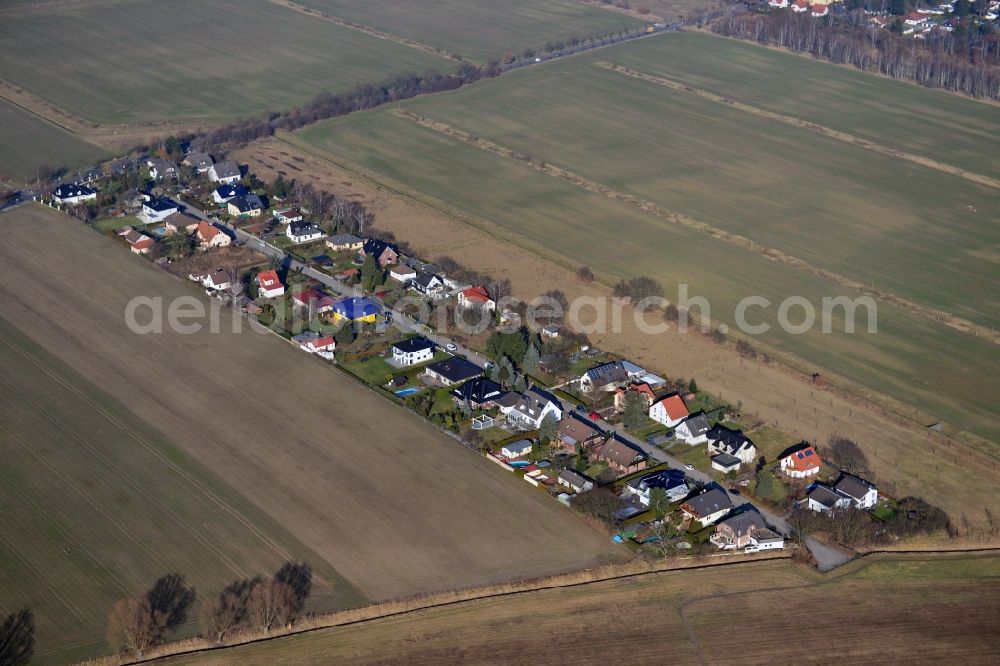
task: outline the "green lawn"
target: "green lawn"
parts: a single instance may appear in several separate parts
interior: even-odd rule
[[[4,79],[90,120],[105,123],[145,122],[168,119],[201,119],[219,121],[256,115],[268,110],[284,110],[311,100],[319,93],[345,90],[357,83],[376,82],[394,73],[433,70],[452,72],[455,62],[299,13],[264,0],[176,0],[167,4],[153,0],[115,1],[100,3],[67,3],[4,16],[4,28],[0,33],[0,52],[4,52]]]
[[[400,2],[396,0],[300,0],[300,4],[319,9],[331,15],[483,62],[490,57],[500,58],[506,53],[518,54],[526,48],[539,48],[558,41],[602,35],[640,24],[636,19],[569,0],[505,0],[501,3],[490,0],[422,0],[418,2]]]
[[[5,100],[0,100],[0,161],[0,178],[10,179],[13,185],[24,184],[25,180],[34,181],[39,170],[56,170],[63,169],[71,173],[74,169],[91,165],[108,157],[106,150],[80,139],[72,133]]]

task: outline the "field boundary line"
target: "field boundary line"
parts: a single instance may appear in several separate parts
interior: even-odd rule
[[[929,306],[920,304],[892,292],[871,288],[849,277],[812,265],[801,259],[777,249],[765,246],[747,237],[731,233],[685,215],[665,209],[657,204],[633,195],[620,192],[568,170],[500,145],[449,125],[396,107],[388,112],[398,117],[480,149],[584,189],[630,205],[671,223],[683,226],[831,282],[840,286],[886,302],[937,323],[941,323],[961,332],[984,338],[993,344],[1000,345],[1000,332]]]
[[[466,59],[450,52],[407,38],[382,31],[373,27],[343,19],[323,11],[304,6],[290,0],[269,0],[271,3],[313,18],[317,18],[337,25],[341,27],[359,32],[376,38],[394,42],[427,53],[458,62],[466,62]]]
[[[688,566],[663,567],[637,571],[602,574],[591,571],[577,572],[597,574],[593,579],[578,581],[559,581],[571,574],[509,584],[516,589],[497,590],[492,588],[480,588],[466,591],[470,596],[458,599],[441,599],[464,591],[460,591],[379,604],[363,608],[326,614],[312,618],[321,624],[269,635],[250,637],[240,641],[221,645],[177,645],[177,651],[131,660],[115,661],[110,657],[89,662],[93,664],[114,664],[118,666],[137,666],[141,664],[158,663],[175,658],[223,651],[333,629],[368,624],[376,621],[414,615],[427,611],[502,598],[528,595],[543,591],[577,588],[614,581],[632,580],[681,572],[742,566],[751,567],[762,563],[789,562],[794,560],[790,552],[782,551],[783,555],[724,562],[702,562]],[[950,559],[1000,552],[1000,546],[962,550],[873,551],[869,556],[860,556],[847,563],[845,567],[858,563],[850,569],[839,568],[825,573],[810,569],[821,578],[789,589],[826,584],[855,574],[882,558],[907,560],[911,556],[924,559],[942,558]],[[413,607],[378,613],[379,606],[414,603]],[[368,609],[375,611],[373,616],[351,619],[338,617]]]
[[[593,64],[600,68],[680,92],[685,92],[747,113],[818,133],[824,136],[875,152],[882,155],[905,160],[924,167],[933,169],[968,180],[977,184],[1000,189],[1000,180],[940,162],[936,160],[880,144],[849,133],[844,132],[819,124],[771,111],[666,78],[650,74],[606,61],[599,61]]]

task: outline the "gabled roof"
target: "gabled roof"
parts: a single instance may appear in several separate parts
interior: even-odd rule
[[[228,185],[222,185],[216,188],[215,192],[219,197],[225,199],[248,195],[250,191],[242,185],[238,184],[230,184]]]
[[[808,499],[812,500],[828,508],[833,508],[837,503],[841,501],[842,496],[826,485],[817,483],[813,487],[807,494]]]
[[[702,412],[698,412],[685,419],[682,423],[694,438],[707,433],[712,428],[707,415]]]
[[[873,484],[859,477],[844,473],[834,486],[837,491],[857,500],[861,500],[870,490],[876,488]]]
[[[220,268],[209,273],[207,277],[208,282],[213,285],[220,286],[231,282],[228,272]]]
[[[289,230],[292,235],[303,235],[321,231],[315,223],[307,221],[296,221],[289,224]]]
[[[668,416],[671,421],[682,419],[688,416],[688,411],[681,397],[677,393],[662,397],[652,405],[662,404]]]
[[[187,214],[178,212],[170,215],[164,219],[164,224],[180,229],[198,225],[202,222],[200,219]]]
[[[260,197],[257,194],[251,193],[235,197],[228,203],[233,206],[240,212],[249,212],[253,210],[263,210],[263,203]]]
[[[595,483],[590,478],[580,473],[570,469],[565,469],[559,474],[558,478],[573,486],[582,488],[588,483]]]
[[[482,368],[460,357],[452,357],[447,359],[428,365],[426,369],[443,377],[450,382],[455,382],[464,381],[477,376],[482,373]]]
[[[371,255],[377,260],[387,249],[396,252],[394,248],[387,242],[373,238],[369,238],[364,243],[362,250],[366,255]]]
[[[426,289],[431,287],[436,282],[440,284],[442,283],[439,277],[433,274],[429,273],[418,272],[417,277],[413,278],[413,282]]]
[[[327,238],[327,244],[334,245],[354,245],[362,242],[362,239],[352,234],[338,234]]]
[[[552,404],[561,411],[562,407],[561,402],[552,394],[535,386],[533,386],[519,396],[521,397],[512,409],[534,420],[543,412],[548,404]]]
[[[397,350],[401,353],[411,353],[433,348],[436,344],[422,337],[418,336],[392,344],[393,349]]]
[[[400,264],[390,268],[390,272],[398,275],[407,276],[415,276],[417,273],[417,271],[411,267],[404,265]]]
[[[190,153],[184,158],[183,162],[194,168],[205,168],[212,165],[213,161],[210,155],[202,152],[195,151]]]
[[[779,458],[779,462],[788,459],[787,467],[799,471],[805,471],[819,467],[822,463],[820,456],[811,445],[806,442],[803,442],[783,451]]]
[[[755,510],[749,509],[721,520],[718,524],[717,528],[724,525],[728,527],[737,536],[748,535],[752,532],[758,530],[767,529],[766,523],[762,516]]]
[[[204,242],[209,242],[216,236],[222,232],[218,229],[206,221],[200,221],[196,233]]]
[[[467,400],[471,403],[475,403],[480,404],[492,400],[501,395],[502,387],[495,382],[486,378],[480,377],[469,380],[451,392],[454,397],[460,400]]]
[[[559,436],[576,442],[584,442],[596,436],[603,436],[603,432],[598,428],[592,424],[584,421],[578,417],[573,413],[569,413],[558,423],[557,430]]]
[[[226,160],[217,163],[212,166],[212,169],[218,179],[226,178],[239,177],[241,174],[238,164],[232,161]]]
[[[612,438],[600,448],[599,457],[613,462],[622,467],[627,467],[634,464],[639,460],[643,460],[646,458],[645,453],[626,442],[617,438]]]
[[[718,488],[712,488],[693,498],[688,500],[683,504],[683,508],[698,518],[703,518],[722,510],[726,510],[732,507],[732,503],[727,493]]]
[[[257,280],[261,288],[269,290],[278,288],[283,286],[277,273],[274,269],[269,270],[258,273]]]
[[[629,379],[629,373],[620,360],[599,365],[586,371],[583,376],[590,380],[594,384],[602,386],[614,383],[620,383]]]
[[[474,286],[466,289],[461,292],[465,299],[486,303],[491,300],[488,291],[482,286]]]
[[[648,491],[657,488],[661,488],[665,490],[670,490],[682,486],[686,486],[686,480],[683,472],[679,470],[668,469],[658,471],[629,481],[628,485],[633,487],[642,491]]]
[[[749,445],[753,445],[752,441],[748,438],[739,430],[734,430],[724,426],[717,424],[706,433],[706,437],[718,448],[724,450],[728,453],[734,454],[741,450]]]

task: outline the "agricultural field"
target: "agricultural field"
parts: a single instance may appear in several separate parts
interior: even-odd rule
[[[826,577],[786,561],[750,563],[731,568],[668,572],[638,579],[600,582],[573,588],[532,592],[502,599],[475,601],[344,627],[334,628],[194,657],[168,659],[165,663],[224,665],[417,662],[424,664],[453,664],[457,655],[465,662],[521,662],[527,654],[532,662],[606,663],[611,654],[666,654],[682,663],[718,663],[735,660],[747,663],[826,663],[834,653],[855,663],[878,660],[889,663],[910,661],[916,653],[925,661],[957,658],[984,664],[1000,658],[1000,640],[994,626],[1000,604],[997,556],[891,557],[851,564]],[[821,608],[824,621],[813,627],[808,648],[788,637],[789,628],[800,624]],[[623,613],[642,608],[642,621],[622,621]]]
[[[491,57],[499,59],[506,53],[518,54],[529,48],[537,49],[558,41],[603,35],[640,24],[636,18],[608,11],[571,0],[508,0],[498,3],[487,0],[425,0],[421,2],[400,2],[396,0],[369,0],[362,2],[347,0],[300,0],[298,4],[320,10],[335,17],[364,25],[481,62]]]
[[[879,303],[877,336],[864,331],[846,336],[838,318],[831,333],[782,334],[775,327],[776,306],[756,311],[773,329],[757,338],[769,346],[991,440],[1000,435],[997,389],[987,377],[998,369],[995,347],[985,336],[965,333],[938,321],[947,311],[986,329],[1000,321],[1000,305],[990,294],[998,272],[995,254],[1000,241],[998,189],[638,79],[598,66],[617,57],[614,48],[509,75],[459,92],[411,101],[398,107],[318,124],[299,132],[292,140],[344,164],[351,164],[498,236],[574,267],[585,263],[608,279],[645,274],[663,281],[671,297],[681,282],[710,300],[713,319],[731,324],[738,300],[760,294],[775,304],[792,295],[805,297],[819,312],[822,297],[857,296],[858,285],[891,296]],[[655,62],[661,46],[678,36],[668,35],[627,46]],[[779,53],[790,70],[801,64],[840,69]],[[932,109],[943,94],[920,90]],[[725,50],[730,41],[695,36]]]
[[[66,168],[70,169],[89,165],[107,157],[107,153],[102,149],[75,136],[71,133],[5,100],[0,99],[0,145],[4,146],[0,154],[0,182],[7,180],[14,184],[35,180],[38,170]]]
[[[453,61],[296,12],[265,0],[224,0],[208,3],[191,0],[172,2],[108,0],[100,2],[42,4],[38,9],[5,11],[0,32],[0,50],[5,54],[2,77],[53,104],[96,123],[145,123],[179,119],[212,123],[257,115],[267,110],[285,110],[309,101],[320,93],[344,90],[357,83],[375,82],[395,73],[432,70],[451,72],[457,66]]]
[[[309,561],[323,582],[313,603],[319,609],[565,572],[623,558],[627,554],[551,499],[505,474],[410,413],[365,390],[333,368],[266,334],[231,331],[228,311],[221,311],[216,334],[208,326],[196,333],[135,334],[123,321],[127,303],[135,296],[162,298],[166,305],[183,296],[205,304],[199,291],[123,250],[99,234],[39,205],[4,214],[0,220],[4,368],[24,368],[4,374],[3,417],[17,437],[2,440],[0,571],[3,606],[27,604],[39,615],[41,650],[55,663],[100,652],[106,613],[116,597],[139,592],[168,569],[188,574],[202,595],[214,591],[237,574],[269,573],[276,562],[297,558]]]

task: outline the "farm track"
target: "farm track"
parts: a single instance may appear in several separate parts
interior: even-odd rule
[[[741,111],[796,127],[813,131],[819,134],[887,156],[902,159],[929,168],[963,178],[977,184],[1000,189],[1000,180],[943,163],[932,159],[879,144],[857,136],[798,118],[770,111],[678,82],[605,61],[598,61],[595,66],[673,90],[692,94],[698,97],[734,108]]]
[[[394,42],[420,51],[452,60],[456,62],[464,62],[464,59],[454,54],[420,42],[389,33],[384,32],[370,26],[360,24],[340,18],[320,10],[309,8],[289,0],[268,0],[272,3],[313,18],[318,18],[345,28],[357,31],[376,38]]]
[[[588,191],[602,194],[607,197],[628,204],[671,223],[680,225],[786,265],[901,308],[935,322],[942,323],[956,330],[984,338],[994,344],[1000,345],[1000,332],[928,306],[919,304],[892,292],[873,289],[849,277],[816,267],[803,260],[774,248],[768,247],[741,235],[733,234],[693,218],[665,209],[654,203],[633,195],[620,192],[568,170],[518,152],[452,126],[399,108],[389,111],[398,117],[503,158],[510,160]]]

